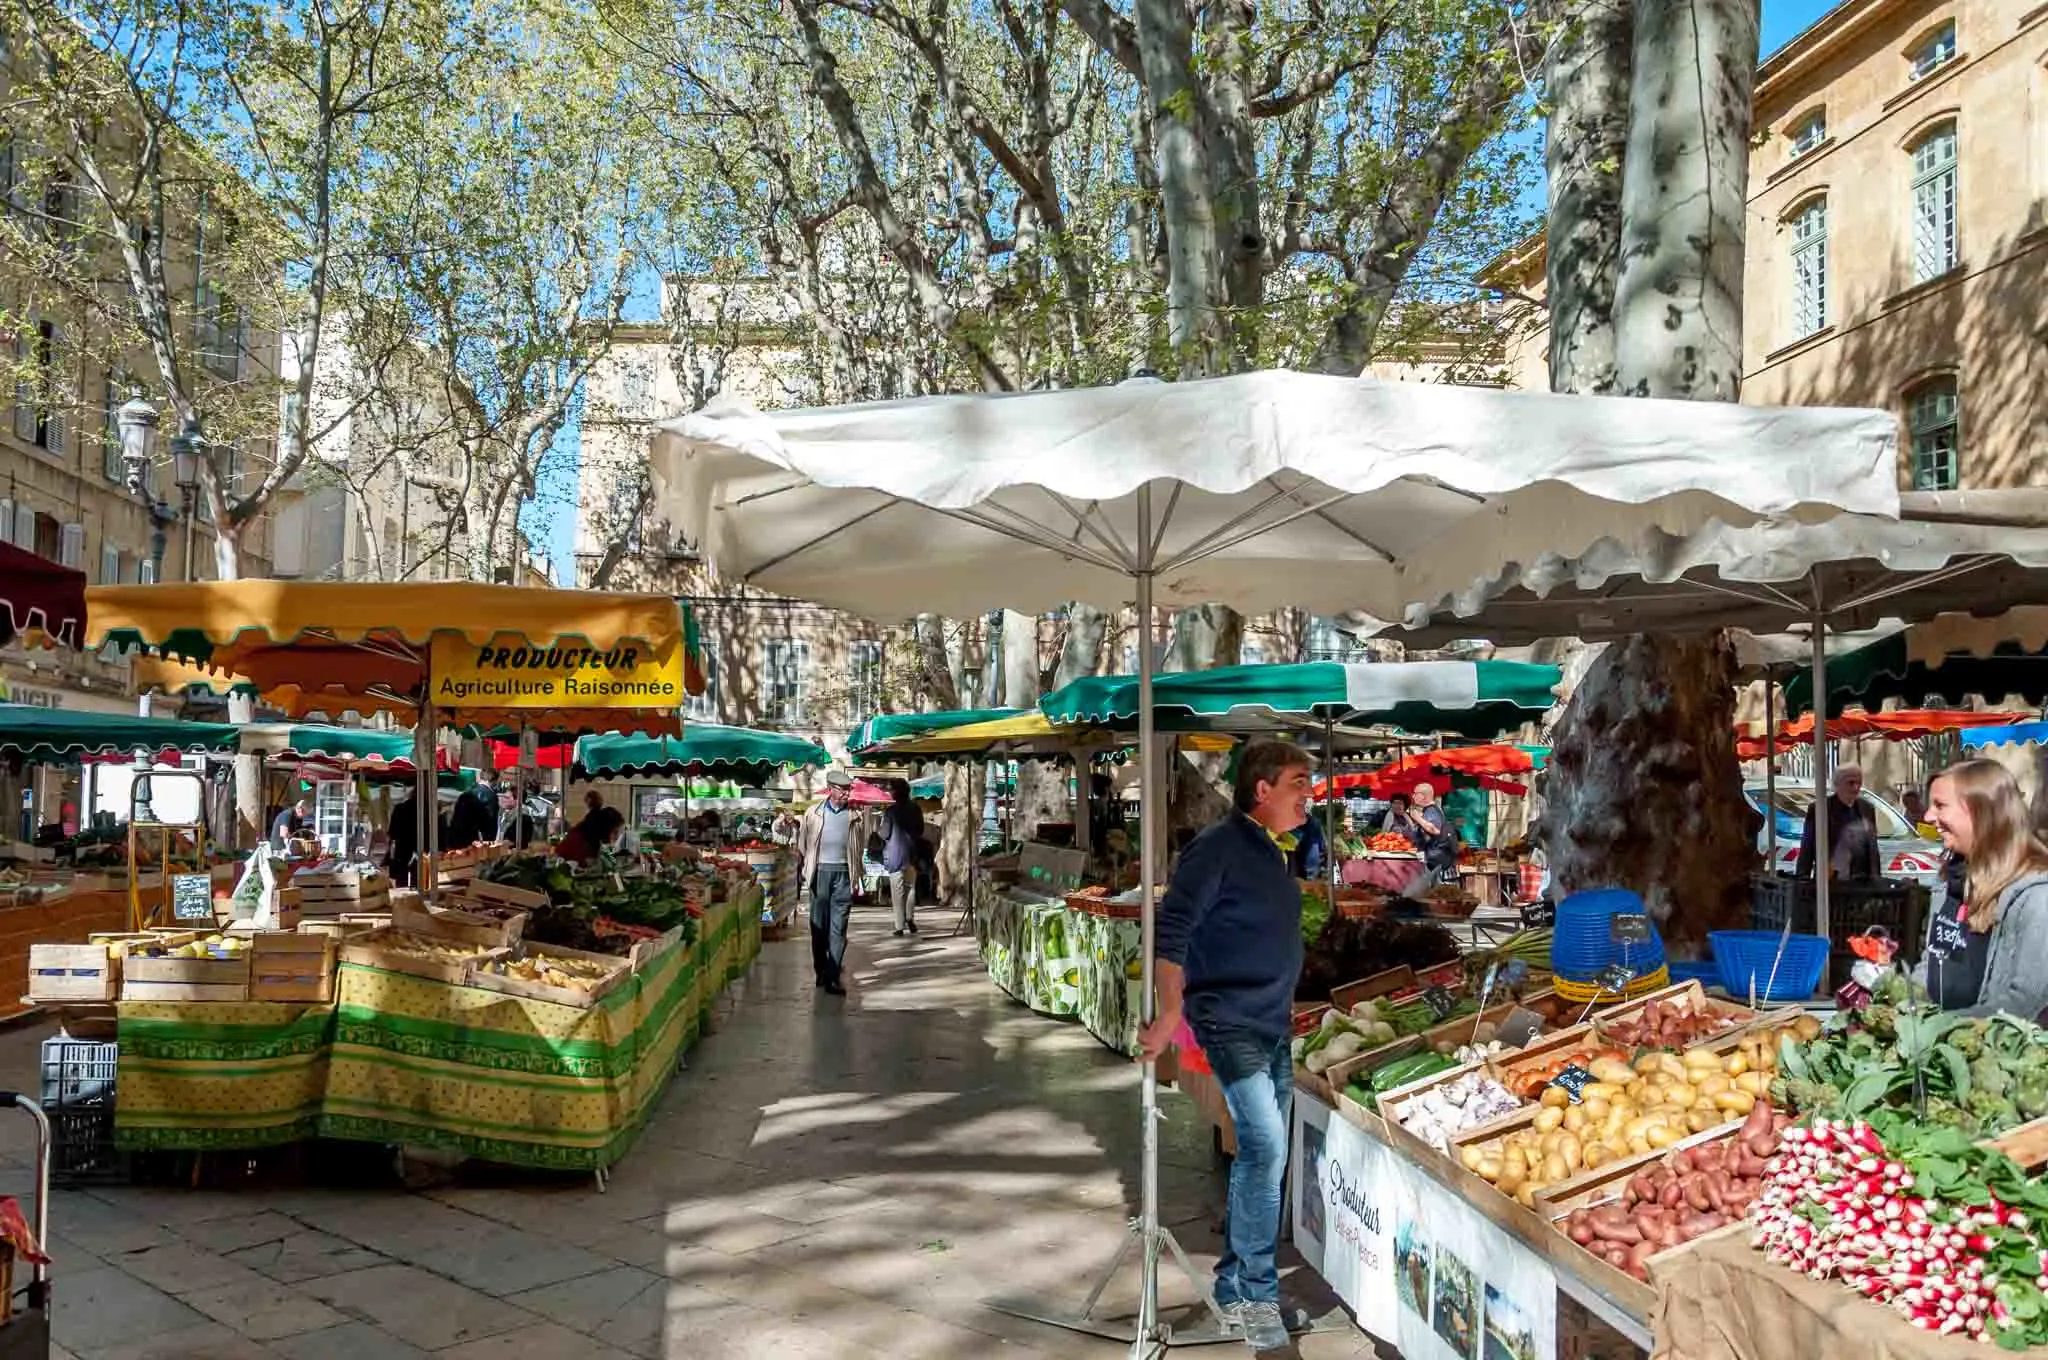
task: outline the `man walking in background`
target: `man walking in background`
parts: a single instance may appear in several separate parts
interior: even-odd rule
[[[1183,851],[1158,912],[1156,933],[1158,1016],[1139,1036],[1143,1055],[1155,1061],[1170,1045],[1184,1015],[1220,1084],[1236,1130],[1238,1149],[1230,1170],[1223,1248],[1216,1267],[1215,1299],[1255,1352],[1284,1348],[1289,1334],[1281,1313],[1276,1259],[1289,1140],[1292,1086],[1291,1037],[1292,1001],[1303,963],[1299,887],[1290,870],[1283,839],[1306,820],[1311,790],[1312,758],[1289,742],[1265,741],[1249,744],[1238,763],[1233,811],[1198,834]]]
[[[866,817],[849,804],[853,778],[842,769],[833,769],[826,775],[827,797],[805,812],[796,841],[798,881],[810,891],[809,919],[817,986],[831,995],[845,995],[842,978],[852,893],[869,831]]]

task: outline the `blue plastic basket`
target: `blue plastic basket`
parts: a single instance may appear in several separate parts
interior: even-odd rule
[[[1759,1001],[1778,1003],[1796,1001],[1813,995],[1828,961],[1828,941],[1817,935],[1794,933],[1782,936],[1777,931],[1726,930],[1710,932],[1709,942],[1719,968],[1720,983],[1730,995],[1740,1001],[1748,998],[1753,977]],[[1777,958],[1781,938],[1785,941],[1782,959]],[[1771,972],[1776,959],[1775,980]]]
[[[1592,982],[1611,964],[1623,962],[1623,949],[1611,939],[1611,918],[1619,914],[1643,914],[1645,909],[1641,896],[1625,889],[1597,889],[1570,894],[1559,903],[1553,929],[1551,955],[1553,972],[1559,977],[1578,982]],[[1650,975],[1665,965],[1662,940],[1653,927],[1649,942],[1628,946],[1626,962],[1638,976]]]
[[[1671,982],[1676,983],[1696,980],[1708,986],[1718,984],[1720,977],[1720,965],[1714,961],[1671,961],[1667,964]]]

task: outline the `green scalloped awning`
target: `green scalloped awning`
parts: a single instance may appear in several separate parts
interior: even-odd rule
[[[314,724],[304,724],[288,727],[283,752],[300,756],[318,756],[386,763],[401,762],[410,763],[414,754],[415,739],[413,734]]]
[[[972,710],[952,710],[932,712],[878,715],[865,720],[848,739],[847,750],[856,757],[889,740],[909,735],[920,735],[954,727],[1020,716],[1029,710],[1013,708],[988,708]]]
[[[121,752],[174,750],[191,753],[232,753],[238,749],[239,729],[233,725],[43,708],[0,702],[0,751],[32,763],[67,763],[83,756]]]
[[[1276,716],[1327,718],[1348,723],[1386,724],[1418,732],[1444,731],[1481,739],[1515,728],[1553,706],[1563,672],[1557,666],[1506,661],[1347,663],[1323,662],[1228,667],[1155,675],[1153,697],[1160,730],[1256,731],[1270,729]],[[1135,726],[1139,684],[1136,676],[1097,676],[1078,679],[1040,700],[1040,709],[1055,723]]]
[[[1892,699],[1910,707],[1961,708],[1978,696],[1994,704],[2015,697],[2037,706],[2048,703],[2048,654],[2027,652],[2015,644],[2000,645],[1992,655],[1953,654],[1936,667],[1910,657],[1908,633],[1902,632],[1826,660],[1827,716],[1835,717],[1848,707],[1875,709]],[[1784,685],[1787,714],[1795,715],[1812,711],[1812,673],[1809,667],[1789,676]]]
[[[814,742],[777,733],[705,723],[687,723],[681,738],[612,734],[580,738],[576,746],[575,763],[587,775],[665,775],[705,774],[717,778],[747,777],[778,769],[815,768],[830,764],[830,753]]]

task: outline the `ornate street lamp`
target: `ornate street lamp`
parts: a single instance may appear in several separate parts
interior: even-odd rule
[[[121,406],[115,415],[120,442],[127,490],[139,498],[148,500],[148,470],[153,463],[156,452],[160,414],[154,405],[137,393]]]

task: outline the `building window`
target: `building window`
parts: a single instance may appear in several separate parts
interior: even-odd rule
[[[1339,627],[1333,619],[1323,616],[1311,616],[1308,632],[1308,659],[1317,662],[1349,662],[1369,659],[1369,653],[1354,633]]]
[[[884,644],[876,640],[858,640],[849,644],[847,669],[848,677],[848,725],[856,724],[882,711],[884,687]]]
[[[1797,124],[1790,134],[1792,156],[1796,159],[1816,149],[1828,137],[1825,110],[1814,110]]]
[[[705,684],[702,693],[688,695],[684,708],[686,721],[716,722],[719,716],[718,707],[719,670],[715,638],[701,637],[699,645],[699,661]]]
[[[1914,81],[1924,79],[1953,60],[1957,54],[1955,24],[1950,21],[1931,33],[1912,52],[1909,59],[1909,78]]]
[[[1959,486],[1960,418],[1959,390],[1955,378],[1946,376],[1928,381],[1907,394],[1906,405],[1911,452],[1913,489],[1922,491],[1953,490]]]
[[[777,639],[764,642],[763,676],[765,717],[769,722],[782,725],[800,724],[805,720],[806,696],[809,666],[809,643],[792,639]]]
[[[117,547],[103,546],[100,555],[100,567],[99,584],[112,585],[121,584],[121,554]]]
[[[194,273],[194,340],[202,365],[213,375],[231,380],[241,377],[241,358],[246,349],[246,319],[236,302],[215,282],[215,276],[225,272],[226,263],[232,256],[238,226],[232,214],[216,211],[204,197],[196,217]]]
[[[618,418],[630,420],[651,418],[655,415],[657,362],[653,354],[628,354],[622,358]]]
[[[1827,202],[1824,198],[1814,200],[1792,219],[1792,265],[1794,289],[1793,303],[1795,338],[1811,335],[1828,325],[1828,294]]]
[[[15,355],[14,432],[18,440],[56,454],[64,453],[64,416],[56,403],[60,332],[55,324],[44,320],[15,338]]]
[[[1934,129],[1912,147],[1912,257],[1915,282],[1925,282],[1951,272],[1959,263],[1957,209],[1957,133],[1953,123]]]

